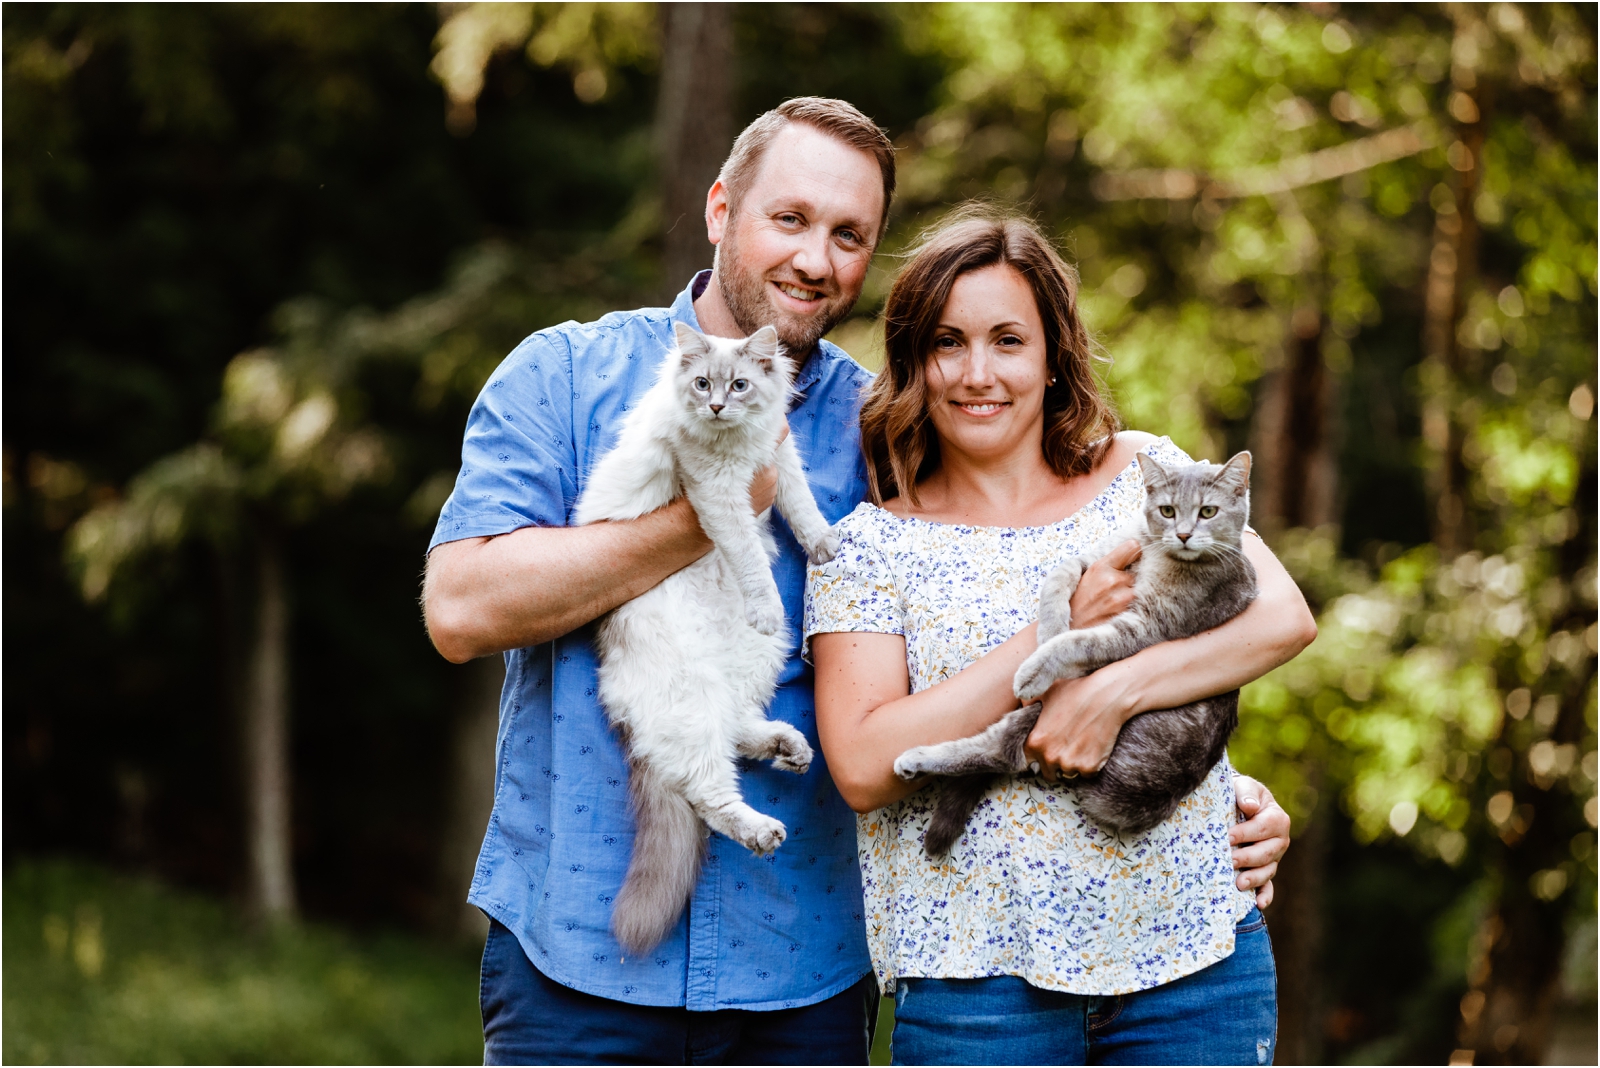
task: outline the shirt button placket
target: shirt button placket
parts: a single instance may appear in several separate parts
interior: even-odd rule
[[[689,903],[688,970],[686,993],[686,1008],[692,1011],[710,1011],[717,1008],[717,975],[719,951],[720,907],[720,858],[714,849],[708,849],[698,883]]]

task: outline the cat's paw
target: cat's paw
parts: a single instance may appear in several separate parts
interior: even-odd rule
[[[777,769],[797,774],[807,773],[814,757],[813,751],[803,736],[797,730],[778,735],[776,746],[777,753],[772,759],[772,766]]]
[[[746,600],[745,611],[747,622],[758,632],[764,635],[778,634],[785,624],[785,617],[781,599],[773,598],[769,600]]]
[[[758,814],[750,820],[740,840],[743,845],[758,856],[765,856],[775,851],[786,840],[786,829],[783,823],[773,818]]]
[[[1049,658],[1036,653],[1023,663],[1014,676],[1014,695],[1025,705],[1033,703],[1041,697],[1057,680],[1049,662]]]
[[[894,773],[901,779],[909,782],[924,774],[924,750],[928,747],[915,747],[904,752],[894,761],[893,768]]]
[[[808,547],[808,559],[811,564],[817,565],[829,562],[837,555],[840,545],[840,540],[837,534],[830,529],[820,538]]]

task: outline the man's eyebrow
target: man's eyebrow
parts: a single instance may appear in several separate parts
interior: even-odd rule
[[[783,195],[774,198],[762,206],[767,214],[779,214],[790,211],[810,215],[816,213],[816,206],[808,200],[787,195]]]

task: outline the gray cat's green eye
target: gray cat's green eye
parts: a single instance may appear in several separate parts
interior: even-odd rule
[[[694,381],[694,385],[697,390],[704,391],[708,391],[710,386],[709,380],[704,377],[697,377]]]
[[[1171,519],[1175,517],[1175,507],[1170,505],[1164,505],[1159,507],[1160,514],[1165,518]]]
[[[1213,517],[1217,514],[1218,510],[1217,506],[1204,506],[1199,511],[1200,518],[1209,519]]]
[[[741,379],[732,380],[731,387],[732,391],[737,392],[743,392],[748,386],[747,380]]]

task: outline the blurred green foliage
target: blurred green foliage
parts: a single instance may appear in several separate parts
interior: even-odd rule
[[[228,647],[248,631],[249,572],[232,564],[263,518],[285,527],[294,620],[296,850],[310,912],[427,925],[436,913],[438,841],[449,805],[447,767],[454,675],[430,650],[416,611],[416,572],[438,504],[456,466],[465,409],[483,376],[534,325],[633,303],[658,284],[648,242],[650,81],[641,70],[621,71],[599,105],[576,99],[568,73],[497,60],[470,139],[445,129],[446,100],[429,72],[439,13],[425,6],[113,8],[47,6],[4,9],[5,254],[17,266],[5,285],[5,609],[31,624],[6,632],[6,855],[66,850],[131,860],[221,892],[235,888],[244,861]],[[63,569],[68,529],[85,516],[74,564]],[[83,581],[102,598],[86,612]]]
[[[4,1060],[8,1063],[220,1063],[476,1063],[482,1059],[473,953],[443,950],[400,936],[354,938],[324,926],[299,926],[270,931],[248,928],[231,907],[82,864],[24,863],[13,866],[4,879]]]
[[[1268,407],[1276,383],[1308,361],[1329,385],[1317,440],[1335,475],[1322,515],[1262,526],[1318,611],[1321,638],[1303,657],[1246,690],[1234,762],[1271,784],[1304,828],[1326,828],[1328,1056],[1391,1060],[1441,1057],[1471,1021],[1463,995],[1491,981],[1548,988],[1551,937],[1592,931],[1595,905],[1596,25],[1592,7],[1496,5],[740,5],[735,18],[737,122],[799,92],[845,95],[887,125],[900,151],[901,193],[857,314],[833,336],[868,367],[881,347],[875,322],[900,254],[954,203],[976,196],[1033,214],[1081,268],[1083,314],[1112,363],[1106,380],[1129,426],[1168,435],[1197,457],[1283,450]],[[438,786],[414,791],[400,819],[377,778],[348,774],[347,752],[374,750],[436,784],[447,681],[412,622],[416,560],[452,478],[464,409],[497,361],[530,330],[652,300],[687,280],[661,278],[650,115],[658,58],[647,5],[459,6],[428,8],[6,8],[6,465],[6,549],[34,564],[7,588],[7,609],[71,640],[8,634],[7,789],[9,857],[49,840],[15,821],[70,837],[96,812],[128,810],[127,769],[155,768],[169,795],[217,796],[218,727],[202,710],[176,731],[173,695],[211,691],[209,580],[181,543],[226,543],[254,508],[295,526],[300,612],[297,771],[311,796],[301,855],[313,910],[427,914],[414,886]],[[225,885],[226,834],[212,826],[165,865]],[[387,856],[402,841],[412,876],[353,892],[347,855]],[[103,593],[140,627],[109,634],[67,594],[66,548],[80,590]],[[93,773],[65,775],[62,751],[92,753]],[[79,847],[114,852],[109,829]],[[1516,973],[1517,945],[1543,972]],[[79,661],[116,667],[85,679]]]

